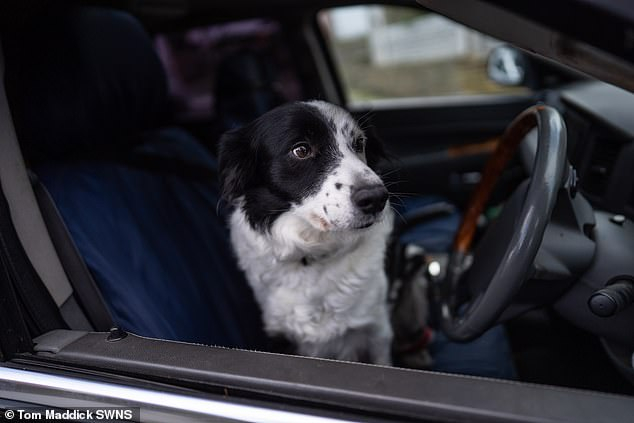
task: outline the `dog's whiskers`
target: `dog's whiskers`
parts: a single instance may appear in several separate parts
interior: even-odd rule
[[[365,124],[370,121],[371,117],[372,119],[373,110],[369,110],[361,116],[357,120],[359,127],[363,130],[367,129],[363,127],[366,125]]]
[[[389,191],[389,194],[392,195],[409,198],[417,197],[419,194],[408,192],[401,192]]]
[[[390,205],[390,209],[400,218],[403,223],[406,223],[406,219],[404,217],[394,206]]]
[[[384,182],[384,185],[387,187],[385,188],[392,186],[400,184],[407,181],[401,180],[396,180],[398,181],[394,181]]]
[[[401,169],[399,168],[395,168],[381,173],[378,175],[382,178],[385,178],[396,173],[401,171]]]
[[[216,215],[219,216],[220,214],[220,209],[221,205],[224,200],[221,198],[219,198],[216,204],[216,209],[215,207]]]
[[[392,204],[396,203],[403,206],[405,205],[405,203],[402,199],[397,196],[390,196],[390,201]]]

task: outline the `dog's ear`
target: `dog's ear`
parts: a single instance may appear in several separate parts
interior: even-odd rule
[[[256,167],[256,158],[252,146],[252,141],[250,135],[250,131],[248,127],[244,127],[226,132],[220,139],[218,148],[219,168],[220,186],[222,198],[230,204],[245,194],[247,190],[252,184],[255,177]]]
[[[391,159],[385,149],[384,144],[373,126],[369,126],[364,131],[367,139],[366,144],[366,160],[370,168],[376,171],[378,166],[382,161],[386,161]]]

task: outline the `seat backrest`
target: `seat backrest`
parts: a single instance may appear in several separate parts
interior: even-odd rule
[[[92,7],[80,7],[37,19],[5,42],[7,62],[6,86],[19,140],[32,168],[49,191],[76,245],[92,274],[117,325],[124,329],[144,336],[244,348],[261,348],[264,342],[259,312],[250,290],[236,264],[230,247],[224,218],[217,213],[218,190],[214,179],[215,160],[200,143],[180,128],[160,128],[168,113],[165,75],[150,39],[136,20],[122,12]]]

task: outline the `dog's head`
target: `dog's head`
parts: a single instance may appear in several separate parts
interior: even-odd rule
[[[334,231],[366,228],[383,218],[387,204],[388,192],[373,168],[384,153],[380,142],[374,137],[369,139],[348,112],[337,106],[321,101],[288,103],[268,112],[247,126],[226,133],[220,140],[219,153],[221,185],[224,199],[231,204],[242,207],[251,227],[265,232],[281,214],[289,212],[305,221],[319,231]]]

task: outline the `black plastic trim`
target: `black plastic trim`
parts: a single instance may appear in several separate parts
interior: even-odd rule
[[[475,422],[514,421],[547,422],[555,421],[602,422],[618,421],[634,413],[634,402],[630,398],[592,392],[497,380],[360,364],[204,346],[143,338],[131,335],[117,342],[107,342],[107,333],[90,333],[63,348],[56,354],[39,354],[40,358],[49,362],[122,374],[165,383],[208,391],[229,390],[240,393],[264,396],[277,403],[300,401],[322,408],[348,409],[363,413],[387,415],[393,418],[407,418]]]

